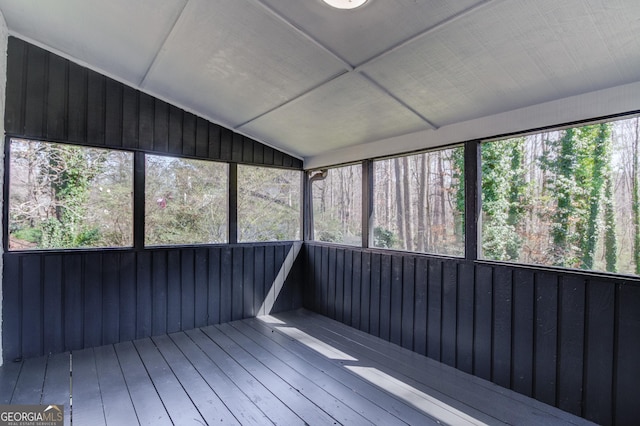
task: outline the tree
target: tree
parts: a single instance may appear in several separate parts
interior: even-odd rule
[[[575,214],[575,209],[573,204],[575,167],[576,163],[575,143],[574,139],[575,129],[570,128],[564,131],[559,143],[559,151],[554,161],[546,160],[546,164],[551,168],[555,175],[555,180],[549,185],[554,193],[556,201],[556,210],[552,218],[553,256],[553,264],[559,266],[573,266],[576,261],[572,258],[571,241],[573,240],[571,232],[571,221]]]
[[[605,243],[604,250],[606,267],[606,271],[611,272],[617,272],[618,248],[617,243],[616,226],[614,202],[613,191],[613,187],[610,166],[608,172],[606,175],[604,199],[605,217]]]
[[[603,189],[605,182],[606,171],[610,170],[611,154],[611,148],[610,129],[608,124],[603,123],[595,126],[586,126],[580,129],[580,135],[586,141],[588,153],[588,163],[591,167],[589,175],[585,177],[583,185],[589,186],[588,190],[589,196],[588,201],[588,215],[586,218],[586,225],[582,235],[579,236],[581,252],[580,257],[581,262],[580,266],[584,269],[593,269],[594,256],[599,233],[597,223],[603,196]],[[588,169],[586,163],[583,168]]]
[[[523,160],[524,139],[518,138],[484,144],[482,148],[482,168],[483,178],[482,183],[483,227],[483,253],[488,258],[498,260],[518,260],[520,256],[520,249],[522,245],[522,239],[518,231],[521,226],[521,220],[526,210],[525,196],[526,186],[524,178]]]
[[[12,140],[10,158],[10,232],[13,241],[27,242],[38,248],[61,248],[122,246],[132,244],[131,196],[132,184],[132,156],[128,153],[61,144],[20,140]]]

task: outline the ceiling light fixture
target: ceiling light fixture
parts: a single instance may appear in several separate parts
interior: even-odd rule
[[[335,8],[342,9],[354,9],[363,5],[368,0],[322,0],[327,4]]]

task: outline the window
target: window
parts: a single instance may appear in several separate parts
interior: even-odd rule
[[[238,241],[244,242],[291,240],[299,240],[301,229],[301,172],[293,170],[276,169],[272,168],[238,165]]]
[[[224,163],[162,156],[146,155],[145,196],[145,245],[201,244],[206,243],[225,243],[228,237],[228,165]]]
[[[576,268],[591,270],[640,274],[640,207],[638,202],[639,184],[640,120],[636,117],[613,122],[602,123],[491,142],[482,144],[482,256],[487,259]]]
[[[132,203],[133,181],[133,155],[128,152],[91,148],[54,143],[12,139],[10,145],[9,224],[9,250],[86,248],[91,247],[131,247],[133,238],[133,212]]]
[[[314,239],[320,241],[325,241],[360,246],[362,242],[362,165],[353,165],[344,167],[329,169],[326,178],[312,182]]]
[[[464,159],[463,146],[414,155],[374,161],[374,227],[373,243],[374,247],[459,256],[464,255]]]

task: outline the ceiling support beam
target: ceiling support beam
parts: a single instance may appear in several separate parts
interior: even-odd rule
[[[155,54],[143,76],[139,83],[139,87],[143,88],[146,80],[149,75],[157,63],[158,59],[166,44],[177,27],[183,16],[186,8],[190,0],[185,0],[182,8],[174,21]]]
[[[392,98],[399,104],[420,118],[427,126],[433,130],[435,130],[439,127],[431,121],[426,117],[403,101],[398,97],[391,92],[385,87],[374,79],[365,73],[361,71],[356,73],[365,79],[379,90],[388,96]]]
[[[259,6],[269,13],[273,17],[277,19],[296,32],[330,55],[335,59],[340,62],[347,71],[354,71],[354,66],[352,65],[338,54],[326,46],[314,37],[292,22],[261,0],[249,0]]]
[[[482,1],[447,18],[433,25],[403,41],[372,57],[354,68],[354,72],[359,72],[364,68],[374,63],[392,53],[407,46],[440,29],[472,13],[477,11],[491,3],[497,0],[482,0]]]
[[[379,90],[392,98],[399,104],[421,119],[429,128],[434,130],[439,127],[429,119],[400,99],[383,85],[370,76],[364,73],[364,69],[368,66],[388,55],[470,14],[497,0],[483,0],[435,24],[421,32],[395,45],[355,67],[339,55],[267,4],[262,0],[249,0],[260,7],[273,17],[287,26],[341,63],[345,71],[334,76],[329,79],[318,84],[297,96],[273,107],[233,127],[234,130],[238,130],[256,120],[287,105],[302,99],[325,85],[352,73],[359,74]]]
[[[345,70],[320,83],[319,83],[294,97],[279,104],[249,119],[242,123],[238,124],[233,127],[233,130],[238,130],[252,122],[282,107],[303,99],[307,96],[312,93],[319,88],[344,76],[349,75],[349,72]]]

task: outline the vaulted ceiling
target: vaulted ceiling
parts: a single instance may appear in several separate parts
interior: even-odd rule
[[[365,155],[368,146],[386,146],[384,152],[422,146],[419,139],[478,119],[612,88],[640,89],[640,0],[371,0],[355,10],[336,10],[317,0],[0,0],[0,7],[11,33],[246,135],[310,161],[332,153],[348,153],[344,161]],[[631,99],[624,107],[640,106],[640,101]]]

